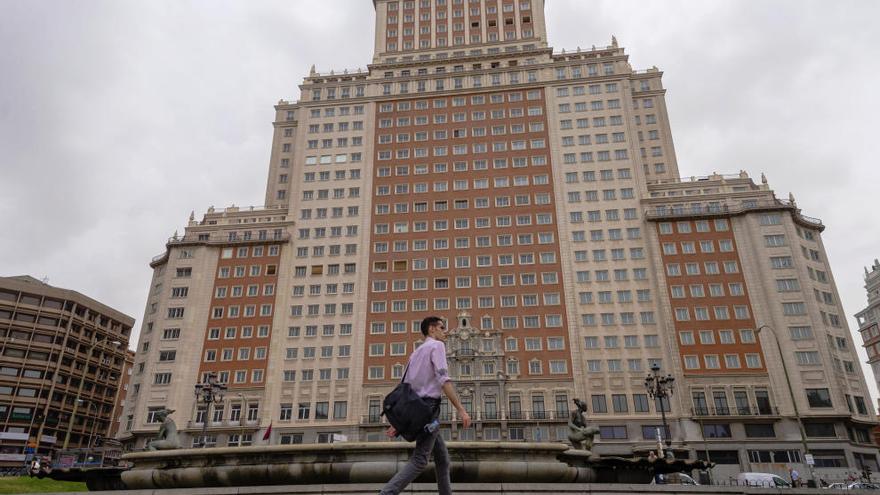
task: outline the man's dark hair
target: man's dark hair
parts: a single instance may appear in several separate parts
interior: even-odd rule
[[[420,326],[420,330],[424,336],[428,336],[429,328],[433,325],[439,323],[443,324],[443,320],[439,317],[435,316],[430,316],[423,319]]]

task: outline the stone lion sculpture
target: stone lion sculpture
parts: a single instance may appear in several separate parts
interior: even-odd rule
[[[158,450],[168,450],[181,448],[181,445],[175,422],[169,417],[175,410],[166,408],[156,412],[155,415],[162,423],[156,438],[147,444],[147,450],[153,451]]]
[[[573,401],[577,409],[571,413],[570,419],[568,425],[570,430],[568,438],[574,448],[589,452],[592,448],[594,440],[594,436],[599,432],[599,428],[595,426],[587,426],[584,414],[587,410],[586,404],[578,398],[574,398]]]

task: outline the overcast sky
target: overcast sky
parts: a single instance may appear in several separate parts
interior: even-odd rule
[[[276,100],[297,98],[298,85],[314,63],[319,72],[365,67],[372,60],[373,9],[371,0],[145,1],[126,0],[88,1],[0,0],[0,217],[5,225],[0,240],[0,276],[28,274],[91,296],[137,319],[139,328],[151,275],[150,258],[163,252],[165,240],[184,226],[191,210],[199,217],[209,206],[262,205]],[[763,171],[780,198],[793,192],[805,215],[822,218],[827,227],[823,237],[852,331],[858,327],[851,315],[866,305],[862,268],[880,256],[880,224],[875,216],[880,173],[872,143],[878,140],[880,47],[875,38],[880,1],[695,1],[547,0],[549,43],[557,50],[609,44],[613,33],[637,70],[656,66],[663,71],[673,135],[682,176],[748,171],[757,180]],[[870,370],[867,378],[877,396]]]

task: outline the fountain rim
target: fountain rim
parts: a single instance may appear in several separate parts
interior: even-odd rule
[[[134,452],[124,454],[121,460],[130,461],[175,457],[197,458],[207,456],[240,455],[290,452],[288,453],[331,453],[335,452],[394,451],[415,448],[415,442],[387,441],[385,442],[344,442],[321,444],[258,445],[241,447],[188,448]],[[445,443],[449,451],[476,451],[504,449],[509,452],[514,451],[555,453],[560,454],[572,450],[570,445],[560,442],[520,442],[498,441],[450,441]]]

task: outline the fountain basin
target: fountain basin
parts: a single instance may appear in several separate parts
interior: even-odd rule
[[[132,453],[123,456],[122,460],[134,465],[122,474],[122,480],[129,489],[183,488],[264,485],[385,483],[407,462],[414,447],[413,443],[391,442],[347,443],[283,445],[170,450]],[[452,460],[451,476],[454,483],[582,483],[596,481],[596,473],[583,455],[563,456],[571,447],[562,443],[482,442],[446,442]],[[416,481],[427,482],[435,481],[431,464]],[[573,458],[573,462],[566,462],[565,457]]]

